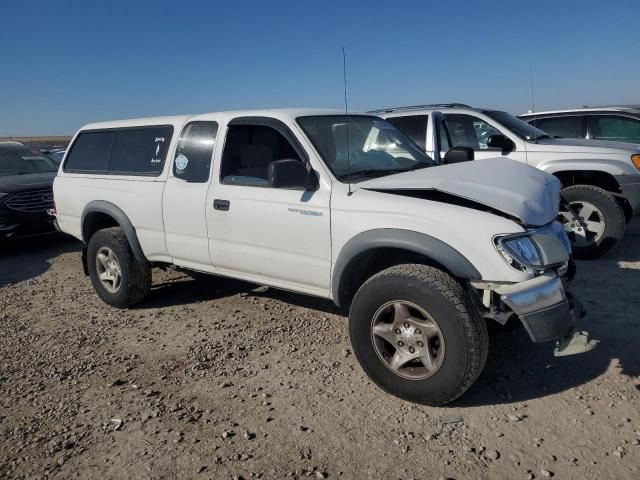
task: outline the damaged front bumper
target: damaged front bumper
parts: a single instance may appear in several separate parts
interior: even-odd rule
[[[585,352],[595,348],[597,341],[589,340],[587,332],[577,332],[576,327],[576,320],[584,315],[584,311],[579,303],[565,288],[563,280],[554,273],[548,273],[520,283],[499,286],[495,290],[503,304],[519,317],[532,341],[536,343],[552,341],[557,341],[556,356]]]

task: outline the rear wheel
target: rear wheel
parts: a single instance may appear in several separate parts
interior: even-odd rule
[[[562,189],[561,194],[568,207],[561,208],[559,219],[562,223],[571,243],[574,257],[581,259],[591,259],[599,257],[608,251],[623,237],[626,226],[625,212],[612,194],[600,188],[587,185],[578,185]]]
[[[442,405],[455,400],[473,384],[483,369],[488,351],[488,335],[485,321],[477,314],[467,294],[459,283],[445,272],[426,265],[407,264],[392,267],[373,276],[358,290],[351,307],[349,319],[350,337],[355,355],[369,377],[382,389],[405,400],[430,405]]]
[[[117,227],[98,230],[90,239],[87,250],[87,264],[91,280],[94,288],[102,300],[110,305],[120,308],[126,308],[139,302],[148,294],[151,284],[151,270],[148,262],[141,262],[135,258],[128,241],[122,229]]]

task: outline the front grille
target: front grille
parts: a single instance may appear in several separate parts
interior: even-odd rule
[[[24,213],[43,213],[53,207],[53,193],[52,188],[47,188],[11,194],[4,204],[9,208]]]

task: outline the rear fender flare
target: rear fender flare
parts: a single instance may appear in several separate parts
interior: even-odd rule
[[[126,214],[118,207],[112,203],[102,200],[96,200],[88,203],[83,211],[81,220],[82,230],[82,238],[86,245],[89,241],[88,234],[88,228],[89,224],[88,220],[93,213],[103,213],[113,218],[123,230],[135,257],[138,261],[143,262],[147,261],[140,244],[135,229]]]

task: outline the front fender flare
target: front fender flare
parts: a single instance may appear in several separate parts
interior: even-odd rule
[[[614,176],[622,175],[628,173],[634,173],[633,168],[631,164],[620,160],[608,159],[594,159],[584,158],[586,159],[575,160],[565,159],[549,160],[541,162],[534,166],[550,174],[562,173],[564,171],[577,171],[592,172],[596,173],[601,172]]]
[[[469,260],[454,248],[437,238],[421,233],[408,230],[388,228],[390,229],[376,229],[363,232],[355,236],[344,245],[338,256],[333,270],[331,287],[333,300],[336,305],[340,306],[341,289],[344,275],[352,261],[362,253],[379,248],[393,248],[412,252],[423,255],[441,265],[458,278],[474,280],[480,280],[482,276]]]
[[[83,210],[81,221],[82,229],[82,238],[86,245],[89,239],[87,238],[88,232],[87,230],[88,226],[87,218],[94,213],[103,213],[113,218],[123,230],[131,247],[133,254],[138,261],[143,262],[147,261],[140,244],[135,229],[126,214],[118,207],[112,203],[102,200],[95,200],[88,203]]]

